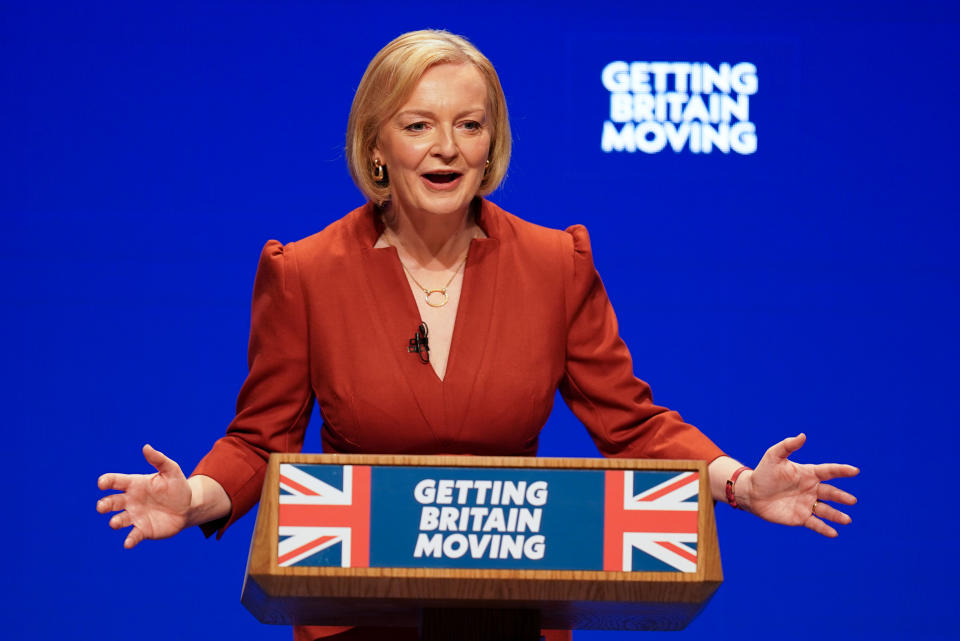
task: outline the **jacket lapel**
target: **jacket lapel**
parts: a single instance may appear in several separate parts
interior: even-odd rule
[[[443,388],[444,404],[447,409],[447,432],[457,441],[462,434],[486,351],[492,324],[497,312],[500,258],[499,220],[490,203],[483,200],[478,222],[488,237],[472,240],[466,264],[458,311],[453,334],[447,372]]]
[[[365,280],[369,288],[366,297],[368,312],[379,321],[375,324],[379,331],[377,339],[381,344],[381,353],[391,355],[373,366],[394,367],[398,372],[397,379],[402,380],[430,431],[439,442],[443,432],[444,412],[442,396],[436,388],[438,381],[430,365],[422,363],[417,354],[407,352],[408,340],[412,338],[420,322],[419,312],[410,294],[410,290],[395,249],[391,247],[373,248],[383,229],[382,225],[374,213],[372,205],[368,205],[358,239],[362,245],[361,251]]]

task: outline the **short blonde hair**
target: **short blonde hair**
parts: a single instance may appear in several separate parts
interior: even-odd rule
[[[360,82],[353,101],[348,121],[346,141],[346,154],[349,171],[356,185],[374,203],[381,204],[390,199],[390,186],[374,181],[372,155],[381,126],[403,105],[425,72],[435,65],[445,63],[471,63],[479,70],[487,85],[487,120],[491,128],[491,140],[488,158],[489,162],[477,195],[487,195],[497,188],[506,174],[511,152],[511,136],[504,93],[497,74],[489,60],[466,39],[442,30],[421,30],[402,34],[379,51],[369,64]]]

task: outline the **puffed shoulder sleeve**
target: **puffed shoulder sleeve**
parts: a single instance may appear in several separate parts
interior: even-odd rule
[[[615,314],[593,262],[588,233],[585,227],[577,225],[567,229],[570,242],[564,277],[566,281],[567,347],[564,375],[560,387],[561,394],[575,415],[585,424],[601,453],[609,457],[689,459],[710,461],[724,453],[695,427],[684,422],[678,413],[654,404],[649,385],[635,377],[630,353],[619,335]]]
[[[200,526],[207,536],[216,531],[219,539],[225,529],[258,502],[263,482],[267,460],[271,452],[299,452],[302,446],[304,432],[310,416],[314,398],[309,374],[306,308],[299,273],[296,243],[283,245],[271,239],[262,250],[254,285],[248,358],[249,373],[239,393],[236,415],[223,438],[219,439],[193,472],[193,475],[207,475],[221,484],[231,499],[231,512],[226,518]]]

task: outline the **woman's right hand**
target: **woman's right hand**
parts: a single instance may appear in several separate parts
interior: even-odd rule
[[[133,526],[124,542],[124,547],[130,549],[145,539],[161,539],[171,537],[187,527],[193,491],[177,463],[149,445],[143,445],[144,458],[158,471],[152,474],[126,474],[110,473],[102,475],[98,480],[100,490],[118,490],[118,493],[108,495],[97,501],[97,511],[101,513],[120,512],[111,517],[109,524],[114,530]]]

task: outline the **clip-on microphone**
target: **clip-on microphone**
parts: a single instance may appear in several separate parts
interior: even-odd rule
[[[407,349],[408,353],[416,352],[423,364],[429,364],[428,328],[425,322],[421,322],[418,327],[414,337],[409,340]]]

